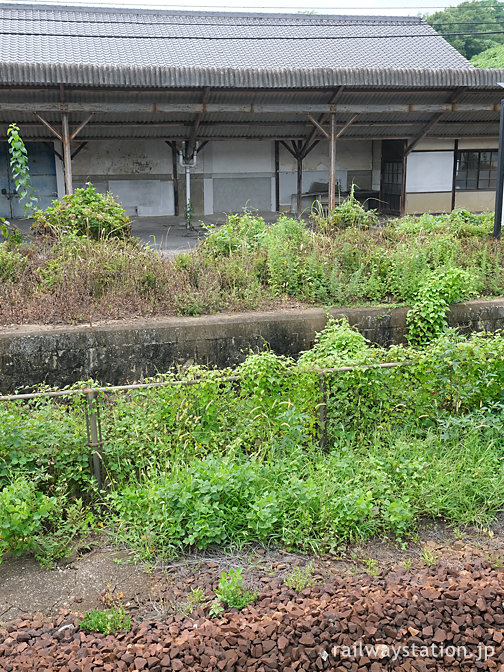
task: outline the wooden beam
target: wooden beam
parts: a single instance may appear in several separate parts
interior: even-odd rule
[[[70,138],[70,142],[71,140],[72,142],[82,129],[86,126],[93,116],[93,113],[90,113],[86,118],[75,130],[71,135]]]
[[[345,89],[343,85],[340,85],[330,98],[329,103],[330,105],[335,104],[342,95]],[[317,133],[317,129],[315,127],[312,131],[305,143],[305,148],[309,146],[313,141]],[[318,121],[321,125],[323,123],[326,117],[326,113],[319,115]]]
[[[298,219],[301,215],[302,211],[302,186],[303,164],[303,155],[302,151],[303,145],[302,141],[298,141],[297,144],[296,158],[297,170],[297,188],[296,192],[297,196],[296,211]]]
[[[179,207],[179,201],[178,168],[178,157],[177,146],[176,141],[164,141],[170,146],[172,153],[172,176],[173,180],[174,200],[174,212],[175,216],[179,216],[180,212]]]
[[[456,180],[457,170],[458,148],[458,143],[459,143],[458,139],[454,141],[454,150],[452,178],[452,182],[451,205],[451,210],[455,210],[456,198]]]
[[[62,134],[63,152],[64,166],[65,188],[66,194],[69,195],[73,194],[72,174],[71,163],[71,150],[70,143],[71,143],[68,118],[68,113],[62,113]]]
[[[241,140],[251,140],[261,142],[272,142],[276,140],[285,142],[293,140],[301,140],[305,141],[306,136],[291,136],[287,135],[283,136],[276,135],[274,136],[245,136],[238,138]],[[403,140],[408,141],[410,137],[405,133],[392,135],[388,134],[383,136],[355,135],[350,136],[352,140]],[[112,136],[101,136],[91,136],[85,138],[86,142],[93,142],[114,141],[121,142],[125,139]],[[469,132],[463,135],[459,133],[451,135],[445,135],[441,138],[452,140],[459,139],[475,138],[474,134]],[[220,136],[216,135],[208,138],[208,142],[227,142],[238,139],[234,136]],[[480,134],[476,135],[478,139],[498,140],[498,134],[494,133]],[[43,143],[48,141],[48,137],[28,137],[24,139],[30,142],[39,142]],[[146,136],[137,136],[133,135],[129,138],[142,139],[146,139]],[[183,137],[177,137],[176,141],[183,140]],[[156,137],[151,139],[163,140],[163,138]]]
[[[445,116],[446,112],[439,112],[428,122],[422,130],[413,140],[407,147],[405,153],[407,157],[409,154],[414,148],[444,116]],[[458,100],[464,91],[464,87],[459,87],[452,95],[450,99],[450,103],[453,104]]]
[[[73,160],[84,148],[87,144],[87,141],[83,141],[85,142],[81,142],[78,148],[71,153],[71,159]]]
[[[340,138],[348,128],[352,125],[355,120],[359,115],[358,114],[354,114],[350,120],[346,122],[340,130],[336,132],[335,139]]]
[[[296,159],[297,159],[297,155],[296,151],[295,151],[288,146],[287,142],[286,142],[282,139],[281,138],[280,143],[281,145],[285,147],[290,154]]]
[[[210,128],[223,126],[233,128],[247,127],[272,128],[291,126],[307,126],[312,127],[312,123],[305,118],[274,121],[264,121],[259,118],[254,121],[202,121],[200,127]],[[136,128],[140,129],[159,128],[170,128],[191,127],[191,123],[186,121],[152,122],[125,121],[118,122],[96,122],[87,124],[87,129],[110,128]],[[426,122],[423,120],[393,121],[388,122],[374,121],[363,121],[354,123],[353,127],[396,127],[421,126]],[[493,121],[469,120],[463,121],[440,121],[439,126],[447,126],[461,124],[468,125],[472,124],[499,125],[499,120],[497,116]],[[24,128],[39,128],[41,123],[33,122],[18,122]],[[8,124],[0,121],[0,128],[7,128]]]
[[[435,115],[424,127],[422,130],[413,140],[408,146],[405,151],[406,157],[417,145],[429,132],[440,120],[445,114],[444,112],[440,112]]]
[[[345,131],[349,128],[358,116],[358,114],[354,114],[344,125],[340,130],[336,132],[335,114],[333,112],[330,116],[329,161],[329,177],[328,200],[328,209],[330,213],[336,206],[336,140],[343,135]]]
[[[325,139],[330,139],[330,135],[320,123],[309,114],[308,113],[308,117],[311,123],[316,127],[315,129],[315,134],[317,129],[318,130],[327,138]],[[308,140],[307,142],[307,146],[309,144]]]
[[[306,143],[305,142],[303,146],[302,155],[303,159],[314,149],[317,144],[319,144],[319,140],[315,140],[310,146],[306,147]]]
[[[322,114],[335,113],[347,114],[362,113],[400,113],[409,114],[414,112],[425,113],[450,112],[500,112],[500,103],[441,103],[419,104],[264,104],[257,105],[251,104],[244,105],[215,103],[203,105],[199,103],[178,104],[172,103],[59,103],[32,103],[0,102],[0,112],[57,112],[64,113],[83,112],[122,113],[187,113],[191,114],[208,113],[280,114],[311,114],[318,113]]]
[[[405,217],[406,205],[406,183],[407,161],[407,155],[405,151],[402,160],[402,174],[401,187],[400,204],[399,213],[401,217]]]
[[[51,133],[61,141],[62,141],[62,135],[50,124],[41,116],[37,113],[35,111],[35,115],[44,126],[48,128]]]
[[[203,111],[198,112],[193,124],[191,132],[187,145],[187,154],[186,159],[192,156],[198,131],[203,115]],[[203,94],[201,103],[203,107],[206,105],[210,92],[210,87],[206,87]]]
[[[330,131],[329,154],[329,174],[328,197],[328,207],[329,213],[333,211],[336,205],[336,178],[335,174],[336,168],[336,144],[335,115],[333,112],[330,116]]]
[[[63,161],[63,157],[61,153],[57,151],[54,147],[54,143],[50,142],[44,141],[44,143],[61,161]]]
[[[71,157],[71,141],[69,123],[68,114],[69,113],[62,108],[61,116],[62,124],[62,130],[61,137],[63,152],[65,191],[66,195],[72,195],[73,193]],[[61,105],[64,106],[65,102],[65,93],[64,84],[60,83],[59,88]]]

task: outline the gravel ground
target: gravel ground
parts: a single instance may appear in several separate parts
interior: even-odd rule
[[[73,671],[153,670],[157,672],[187,671],[288,672],[328,670],[358,672],[389,670],[428,672],[440,670],[504,670],[504,608],[504,526],[501,518],[488,529],[461,531],[427,521],[420,526],[416,540],[404,547],[384,538],[341,549],[334,556],[310,557],[283,550],[254,547],[233,552],[216,549],[190,554],[173,562],[134,563],[131,551],[106,546],[106,536],[87,540],[93,551],[61,561],[50,570],[40,568],[31,557],[5,558],[0,567],[0,671]],[[209,611],[221,573],[241,566],[247,587],[259,592],[257,600],[241,612],[227,610],[221,619],[210,618]],[[131,632],[107,636],[82,631],[77,624],[88,609],[121,606],[134,620]],[[289,578],[301,570],[307,578],[306,586],[288,587]],[[190,600],[193,589],[198,589],[202,601]]]
[[[207,672],[268,672],[273,669],[288,672],[327,670],[358,672],[379,672],[383,670],[402,670],[406,672],[424,672],[438,670],[504,670],[504,574],[484,561],[477,561],[461,569],[437,564],[415,574],[404,570],[376,576],[335,577],[324,583],[318,583],[299,592],[288,588],[277,577],[264,584],[256,602],[242,611],[228,610],[221,618],[209,619],[207,607],[201,607],[190,616],[179,614],[160,620],[136,624],[130,632],[108,636],[80,631],[77,618],[66,610],[51,618],[39,616],[11,621],[0,629],[0,668],[1,672],[58,670],[62,672],[132,670]]]

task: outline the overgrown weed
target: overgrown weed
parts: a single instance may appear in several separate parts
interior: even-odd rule
[[[98,232],[95,240],[85,235],[86,217],[82,207],[67,227],[62,223],[57,237],[34,237],[30,243],[0,245],[0,323],[51,322],[75,323],[125,317],[174,314],[197,315],[228,310],[251,310],[288,299],[311,304],[350,305],[376,303],[396,304],[414,302],[433,272],[459,270],[466,274],[476,295],[491,296],[504,294],[504,265],[501,259],[501,243],[490,238],[492,213],[477,215],[460,210],[448,215],[409,217],[379,225],[374,212],[364,210],[355,198],[341,205],[326,219],[310,229],[305,223],[283,215],[272,225],[249,213],[231,216],[221,228],[207,227],[207,236],[195,250],[172,260],[163,258],[154,250],[142,246],[134,239],[103,238]],[[81,217],[84,229],[77,234],[72,225]],[[62,205],[56,214],[64,219],[69,208]],[[107,230],[114,231],[112,222]]]

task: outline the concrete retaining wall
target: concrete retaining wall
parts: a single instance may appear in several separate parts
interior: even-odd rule
[[[120,384],[126,381],[133,382],[180,365],[194,362],[219,367],[239,363],[250,349],[260,350],[267,344],[278,354],[294,355],[313,346],[315,333],[324,327],[327,317],[322,309],[297,310],[180,318],[149,319],[92,326],[61,327],[27,326],[5,329],[0,334],[0,392],[9,393],[22,386],[46,383],[53,386],[62,386],[80,380],[93,378],[103,383]],[[330,310],[334,317],[344,316],[370,340],[384,346],[405,341],[407,308],[365,307]],[[472,301],[453,306],[449,315],[449,323],[466,331],[504,329],[504,298],[487,301]]]

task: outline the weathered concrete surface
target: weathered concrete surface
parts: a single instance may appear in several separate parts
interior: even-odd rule
[[[120,384],[126,381],[132,382],[168,370],[173,366],[193,362],[219,367],[239,363],[250,349],[261,350],[268,344],[278,354],[296,355],[312,346],[315,334],[323,328],[327,318],[323,309],[313,309],[141,320],[89,326],[44,327],[39,325],[10,328],[0,332],[0,392],[8,393],[19,387],[41,383],[58,386],[92,378],[103,383]],[[371,341],[384,345],[403,342],[405,338],[407,308],[382,307],[331,309],[333,317],[345,317]],[[465,332],[480,330],[492,331],[504,328],[504,297],[489,301],[472,301],[453,306],[449,315],[449,323]]]

